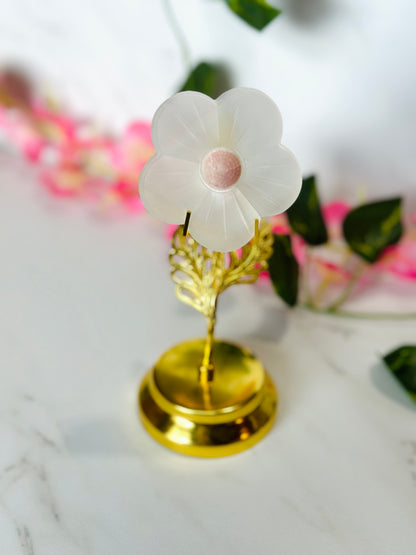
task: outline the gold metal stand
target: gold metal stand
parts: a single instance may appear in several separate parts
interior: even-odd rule
[[[271,253],[273,238],[269,224],[256,222],[256,230],[254,238],[238,252],[222,253],[209,251],[184,234],[181,226],[173,235],[170,256],[172,278],[176,285],[176,293],[180,300],[194,307],[207,318],[207,336],[205,340],[199,339],[184,342],[168,350],[144,378],[139,393],[140,414],[145,427],[152,436],[163,445],[184,454],[203,457],[214,457],[235,454],[251,446],[261,439],[271,427],[277,406],[277,396],[273,383],[261,364],[251,352],[239,346],[215,340],[214,335],[218,295],[231,285],[255,282],[261,271],[267,268],[267,261]]]

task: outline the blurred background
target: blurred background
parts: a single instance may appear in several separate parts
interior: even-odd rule
[[[160,103],[180,88],[192,67],[202,60],[221,66],[225,86],[249,86],[261,89],[273,97],[281,109],[285,126],[284,143],[296,153],[305,174],[316,172],[324,199],[340,196],[354,202],[364,194],[370,199],[405,192],[410,208],[415,206],[416,74],[414,69],[416,4],[410,0],[368,0],[364,3],[357,0],[282,0],[270,3],[282,10],[282,14],[259,32],[233,13],[222,0],[72,0],[39,0],[1,0],[0,64],[18,66],[27,72],[43,93],[53,95],[73,113],[95,120],[105,129],[117,133],[131,120],[140,118],[149,120]]]

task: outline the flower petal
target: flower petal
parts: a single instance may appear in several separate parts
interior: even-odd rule
[[[125,131],[122,137],[113,145],[111,145],[112,162],[125,178],[127,177],[136,182],[145,163],[155,153],[151,139],[151,124],[143,121],[137,121],[130,124]]]
[[[345,202],[340,200],[336,200],[323,206],[322,211],[325,222],[328,225],[341,225],[347,214],[351,209],[351,206]]]
[[[378,268],[384,269],[400,277],[416,280],[416,238],[412,237],[412,233],[407,233],[398,244],[387,248],[375,266]]]
[[[218,118],[216,102],[204,94],[192,91],[186,91],[177,94],[165,101],[156,112],[152,122],[152,139],[156,152],[191,161],[200,161],[207,151],[218,146]]]
[[[235,88],[224,93],[217,99],[220,130],[220,138],[221,144],[234,148],[246,161],[258,153],[263,151],[266,147],[273,146],[277,147],[280,143],[282,132],[282,118],[278,108],[271,98],[259,90],[247,88]]]
[[[174,224],[180,224],[184,222],[187,210],[193,211],[200,203],[207,189],[202,185],[199,173],[199,167],[196,163],[167,156],[156,155],[148,161],[140,175],[139,188],[140,197],[146,209],[155,217],[167,223]]]
[[[202,245],[215,251],[226,252],[238,249],[248,242],[254,236],[254,221],[261,218],[237,188],[225,193],[217,193],[207,190],[202,202],[191,215],[189,230],[192,237]]]
[[[329,234],[332,239],[339,239],[343,237],[342,226],[343,221],[348,213],[351,209],[351,206],[343,201],[338,200],[327,204],[322,207],[322,212],[325,223],[328,229]]]
[[[301,169],[296,159],[290,150],[280,145],[277,149],[269,148],[247,161],[244,174],[237,186],[262,217],[269,217],[284,212],[296,199],[299,194],[302,183]]]

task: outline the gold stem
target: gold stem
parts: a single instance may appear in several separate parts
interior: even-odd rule
[[[214,367],[212,361],[212,354],[214,342],[214,333],[216,321],[216,313],[218,294],[212,296],[211,309],[206,317],[207,321],[207,334],[204,349],[203,359],[199,371],[199,381],[205,392],[204,397],[209,397],[209,387],[214,378]]]
[[[214,368],[212,362],[212,354],[214,338],[214,332],[216,319],[215,318],[215,312],[213,315],[207,318],[207,335],[204,349],[204,353],[202,363],[199,372],[199,377],[200,383],[208,383],[213,381],[214,373]]]
[[[215,314],[215,308],[214,311],[211,315],[207,317],[207,335],[204,349],[204,353],[202,363],[199,369],[199,382],[201,386],[204,403],[204,407],[208,410],[212,408],[211,397],[211,385],[214,378],[214,367],[212,361],[212,355],[214,339],[214,331],[216,319]]]

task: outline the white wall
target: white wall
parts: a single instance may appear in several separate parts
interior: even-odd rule
[[[230,13],[221,0],[170,0],[189,43],[193,63],[203,59],[224,63],[230,68],[233,85],[246,85],[263,89],[277,101],[283,114],[285,124],[284,141],[298,156],[305,172],[318,171],[324,195],[328,198],[341,194],[354,200],[359,187],[365,187],[371,197],[403,191],[416,202],[416,105],[415,36],[416,6],[412,0],[278,0],[285,13],[260,34]],[[0,60],[19,62],[76,112],[93,118],[115,130],[134,117],[150,118],[158,105],[178,87],[186,73],[185,64],[165,11],[163,0],[0,0]]]

